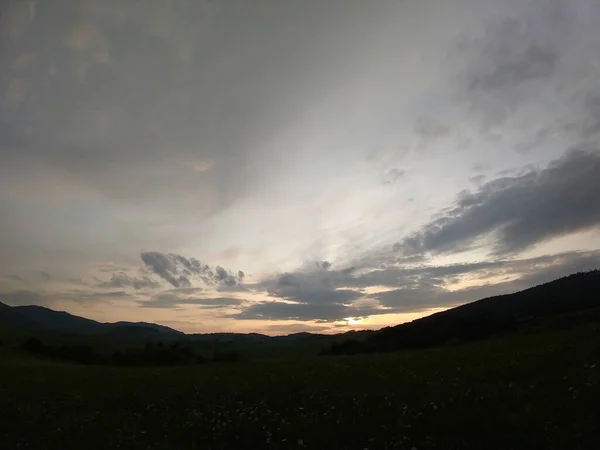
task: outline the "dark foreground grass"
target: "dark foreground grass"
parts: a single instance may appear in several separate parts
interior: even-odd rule
[[[30,448],[49,449],[163,448],[184,449],[285,449],[289,448],[344,449],[442,448],[453,449],[600,449],[599,375],[600,331],[593,323],[574,331],[530,335],[458,347],[380,355],[244,362],[179,368],[131,369],[61,365],[12,358],[1,352],[0,373],[0,449]]]

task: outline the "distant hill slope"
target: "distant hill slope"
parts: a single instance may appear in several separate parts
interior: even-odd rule
[[[600,307],[600,271],[596,270],[590,272],[578,273],[516,293],[487,298],[451,309],[401,325],[385,328],[374,334],[363,342],[348,340],[342,343],[332,345],[325,353],[344,354],[389,351],[400,349],[429,347],[458,342],[478,340],[497,334],[516,330],[526,322]]]
[[[307,341],[312,339],[331,338],[336,342],[324,353],[342,354],[386,351],[408,348],[418,348],[479,339],[517,329],[525,322],[545,317],[559,316],[563,314],[600,308],[600,270],[572,275],[516,293],[483,299],[408,323],[371,332],[341,334],[330,336],[308,333],[300,333],[273,337],[255,333],[245,334],[239,333],[185,334],[171,328],[151,323],[131,322],[103,323],[39,306],[23,306],[13,307],[0,303],[0,325],[73,334],[109,334],[124,338],[185,337],[193,342],[297,342]]]
[[[118,333],[122,335],[132,336],[153,334],[172,335],[183,335],[183,333],[168,327],[150,323],[133,323],[129,322],[103,323],[73,315],[66,312],[54,310],[39,306],[24,306],[12,307],[0,303],[0,324],[9,326],[76,334],[97,334]]]
[[[187,335],[192,341],[201,342],[237,343],[235,342],[253,343],[276,342],[287,342],[304,341],[314,339],[332,337],[329,335],[325,335],[305,332],[293,333],[288,335],[272,336],[256,333],[217,333],[195,334]]]

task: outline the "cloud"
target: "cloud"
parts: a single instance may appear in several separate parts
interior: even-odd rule
[[[196,306],[203,309],[218,309],[238,307],[244,303],[242,299],[221,297],[213,298],[205,298],[191,297],[173,293],[161,293],[153,296],[151,300],[143,301],[138,301],[138,305],[147,308],[174,308],[180,306],[187,305]]]
[[[584,116],[583,125],[581,130],[582,136],[586,139],[592,138],[600,133],[600,94],[596,93],[587,97],[584,107]]]
[[[243,280],[245,276],[244,272],[240,270],[235,274],[218,265],[213,271],[207,264],[202,264],[195,258],[187,258],[181,255],[173,253],[162,253],[154,251],[141,253],[141,258],[146,268],[166,281],[175,288],[183,288],[192,286],[192,281],[197,280],[202,282],[207,285],[220,286],[228,288],[232,288],[238,286]]]
[[[468,88],[472,91],[493,91],[516,86],[522,83],[540,78],[549,77],[555,70],[559,57],[556,49],[531,42],[524,47],[510,40],[494,50],[486,56],[494,60],[491,69],[482,68],[471,73]],[[510,36],[516,39],[523,39],[519,36],[520,28],[518,24],[513,22],[503,23],[505,27],[502,31],[504,35],[502,39]]]
[[[555,237],[600,226],[600,203],[597,198],[600,191],[600,152],[572,150],[543,169],[535,169],[519,176],[498,179],[481,186],[477,192],[461,192],[454,208],[427,224],[418,232],[398,243],[395,248],[408,255],[428,252],[437,253],[462,251],[466,245],[472,244],[479,238],[493,235],[496,240],[493,249],[496,255],[518,253],[536,244]]]
[[[168,254],[164,254],[157,252],[143,252],[141,255],[141,259],[147,268],[176,288],[183,287],[189,287],[191,284],[189,277],[182,273],[181,265],[181,261],[178,255]]]
[[[440,266],[390,266],[383,269],[362,269],[358,271],[328,271],[332,286],[353,286],[361,290],[375,286],[386,288],[382,291],[371,294],[365,292],[359,293],[361,300],[347,304],[332,302],[330,297],[325,302],[320,294],[305,302],[275,301],[255,302],[240,306],[240,312],[225,316],[241,320],[282,320],[315,321],[319,323],[330,323],[350,317],[366,317],[375,315],[395,313],[416,313],[435,308],[447,308],[488,297],[518,291],[577,272],[600,268],[600,251],[587,252],[570,252],[527,259],[509,259]],[[305,273],[303,278],[296,278],[298,284],[311,283]]]
[[[485,175],[481,174],[479,175],[473,176],[469,178],[469,181],[475,184],[479,185],[483,183],[485,181],[486,177]]]
[[[316,270],[304,271],[282,274],[273,279],[268,279],[261,282],[260,287],[264,288],[270,296],[278,298],[305,304],[347,304],[361,297],[362,294],[353,290],[345,289],[340,289],[336,282],[335,273],[321,268]]]
[[[590,31],[577,16],[583,5],[569,7],[563,2],[534,2],[514,2],[496,10],[496,14],[491,14],[483,21],[480,29],[471,33],[465,32],[458,41],[455,57],[464,58],[465,66],[459,77],[458,98],[468,109],[469,117],[480,125],[482,132],[492,138],[491,130],[502,125],[521,108],[539,104],[535,99],[542,95],[560,96],[560,84],[566,82],[571,75],[566,75],[569,69],[579,66],[585,57],[580,39],[589,37],[586,33]]]
[[[27,29],[34,22],[36,15],[36,2],[33,0],[26,0],[20,1],[10,0],[3,5],[3,13],[0,17],[0,23],[3,33],[6,33],[11,40],[16,41],[20,39]]]
[[[326,270],[330,269],[332,267],[332,263],[328,261],[319,261],[321,262],[317,262],[317,266],[322,268]]]
[[[119,272],[112,275],[110,280],[102,282],[97,287],[106,288],[118,288],[131,287],[137,290],[144,289],[154,289],[159,287],[162,285],[159,283],[154,281],[147,277],[138,278],[129,276],[124,272]]]
[[[128,293],[122,290],[114,291],[95,291],[75,289],[71,289],[65,293],[57,294],[56,295],[57,298],[79,302],[84,302],[90,300],[103,300],[119,298],[123,298],[130,297]]]
[[[384,174],[383,179],[383,184],[389,185],[394,184],[404,177],[406,173],[405,171],[397,168],[393,168],[391,169],[390,169]]]
[[[26,280],[22,277],[17,275],[11,274],[10,274],[5,277],[7,278],[16,281],[24,281]]]
[[[237,285],[238,279],[235,275],[229,274],[222,266],[217,266],[215,269],[214,279],[223,284],[227,286],[233,286]]]
[[[40,293],[32,291],[26,290],[19,290],[17,291],[0,292],[0,303],[3,303],[12,306],[39,305],[48,304],[48,299]]]
[[[444,137],[450,134],[450,129],[448,126],[441,123],[431,118],[421,117],[415,123],[414,128],[414,132],[420,137],[426,139],[439,139]]]
[[[270,302],[262,302],[253,304],[237,313],[226,316],[239,320],[275,320],[320,321],[320,323],[334,322],[349,317],[362,317],[385,313],[384,309],[364,307],[362,308],[346,306],[342,304],[320,304],[298,303],[287,303],[276,301]]]
[[[544,126],[536,131],[533,137],[529,141],[525,141],[520,143],[515,146],[515,150],[521,153],[525,153],[539,147],[547,142],[549,138],[557,134],[560,130],[559,125],[555,124],[552,126]]]

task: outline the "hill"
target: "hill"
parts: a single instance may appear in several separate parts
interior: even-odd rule
[[[39,306],[24,306],[12,307],[0,303],[0,325],[38,330],[75,334],[115,334],[131,336],[142,336],[158,334],[165,335],[183,335],[183,333],[171,328],[151,323],[135,323],[129,322],[103,323],[73,315],[63,311],[57,311]]]
[[[317,350],[324,345],[331,345],[322,352],[328,354],[346,354],[390,351],[400,349],[430,347],[482,339],[499,334],[516,331],[542,318],[554,318],[578,311],[600,310],[600,270],[572,275],[516,293],[487,298],[404,324],[370,332],[351,332],[334,335],[322,335],[310,333],[296,333],[285,336],[272,337],[256,333],[215,333],[187,335],[171,328],[151,323],[131,322],[103,323],[39,306],[25,306],[13,307],[0,303],[0,326],[32,330],[65,333],[72,335],[98,335],[115,337],[120,342],[142,342],[156,339],[184,339],[198,349],[207,349],[234,348],[248,352],[250,347],[266,349],[266,345],[276,348],[293,345],[309,349],[316,345]]]
[[[333,344],[323,353],[344,354],[379,352],[413,348],[423,348],[483,339],[492,336],[517,330],[537,321],[580,311],[592,310],[600,308],[600,271],[596,270],[591,272],[578,273],[516,293],[487,298],[451,309],[401,325],[385,328],[374,334],[362,342],[351,340]]]

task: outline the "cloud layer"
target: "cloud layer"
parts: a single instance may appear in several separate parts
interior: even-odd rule
[[[575,149],[569,152],[546,168],[533,170],[519,176],[501,178],[485,184],[475,192],[461,192],[455,207],[429,223],[420,231],[397,244],[396,248],[406,254],[423,253],[457,252],[472,244],[478,239],[494,233],[492,250],[497,256],[521,252],[536,244],[559,236],[600,226],[600,204],[597,197],[600,190],[600,152]]]
[[[162,321],[200,331],[344,330],[346,317],[364,317],[361,326],[390,324],[416,314],[512,290],[598,264],[600,210],[600,3],[596,0],[431,0],[423,2],[340,0],[167,1],[72,0],[6,0],[0,6],[0,301],[10,304],[39,303],[102,320]]]

